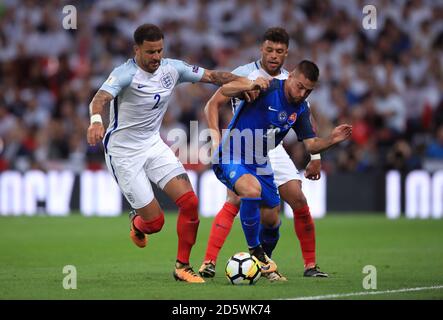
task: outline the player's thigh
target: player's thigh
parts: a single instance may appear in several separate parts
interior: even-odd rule
[[[236,163],[220,163],[213,165],[213,170],[217,178],[239,197],[260,197],[261,188],[260,184],[258,180],[255,176],[252,169],[247,168],[244,164]]]
[[[151,184],[143,169],[145,157],[141,156],[133,157],[113,157],[106,154],[106,162],[108,169],[115,179],[121,191],[133,209],[140,209],[146,206],[152,202],[154,198],[154,195]]]
[[[159,137],[154,137],[154,141],[149,151],[149,157],[145,169],[146,175],[174,201],[176,200],[185,193],[193,190],[192,186],[185,169],[173,152]]]
[[[294,180],[302,180],[301,176],[298,170],[282,145],[280,144],[273,150],[269,151],[268,155],[274,174],[274,178],[275,184],[279,187],[289,181]]]

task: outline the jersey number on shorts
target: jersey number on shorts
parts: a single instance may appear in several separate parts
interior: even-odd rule
[[[154,97],[154,99],[158,100],[157,101],[152,109],[152,110],[158,108],[158,105],[160,101],[161,97],[159,94],[156,94]]]

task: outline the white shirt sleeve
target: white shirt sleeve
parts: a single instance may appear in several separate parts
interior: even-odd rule
[[[167,59],[169,64],[174,67],[177,71],[179,75],[178,79],[177,84],[185,82],[199,82],[201,79],[204,73],[205,69],[201,67],[187,64],[187,63],[180,60],[172,59]]]
[[[136,72],[136,67],[133,66],[130,61],[129,61],[124,64],[116,68],[112,71],[110,75],[100,88],[100,90],[103,90],[109,93],[114,97],[118,95],[120,91],[131,83],[134,76]]]

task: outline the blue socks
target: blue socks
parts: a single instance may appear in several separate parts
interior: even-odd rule
[[[265,227],[262,223],[260,226],[260,234],[259,236],[260,242],[267,256],[271,258],[272,254],[272,252],[274,249],[278,241],[280,236],[279,229],[281,225],[281,219],[279,223],[276,227],[272,228]]]
[[[261,198],[242,198],[240,208],[240,218],[242,226],[247,242],[249,248],[253,248],[260,245],[259,232],[260,234],[260,212],[259,205],[260,207]]]

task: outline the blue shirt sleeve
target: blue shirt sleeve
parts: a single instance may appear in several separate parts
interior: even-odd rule
[[[113,70],[110,75],[107,79],[102,85],[99,90],[103,90],[109,93],[114,97],[118,95],[121,90],[126,87],[131,83],[134,76],[137,70],[135,64],[130,60],[123,64]]]
[[[178,79],[177,84],[185,82],[196,82],[200,81],[204,73],[205,69],[198,66],[192,65],[190,65],[180,60],[172,59],[167,59],[169,64],[171,64],[177,71],[179,75]]]
[[[296,121],[292,127],[295,132],[296,132],[298,140],[300,141],[316,137],[316,135],[312,127],[311,121],[310,118],[310,110],[306,103],[305,110],[297,117]]]

